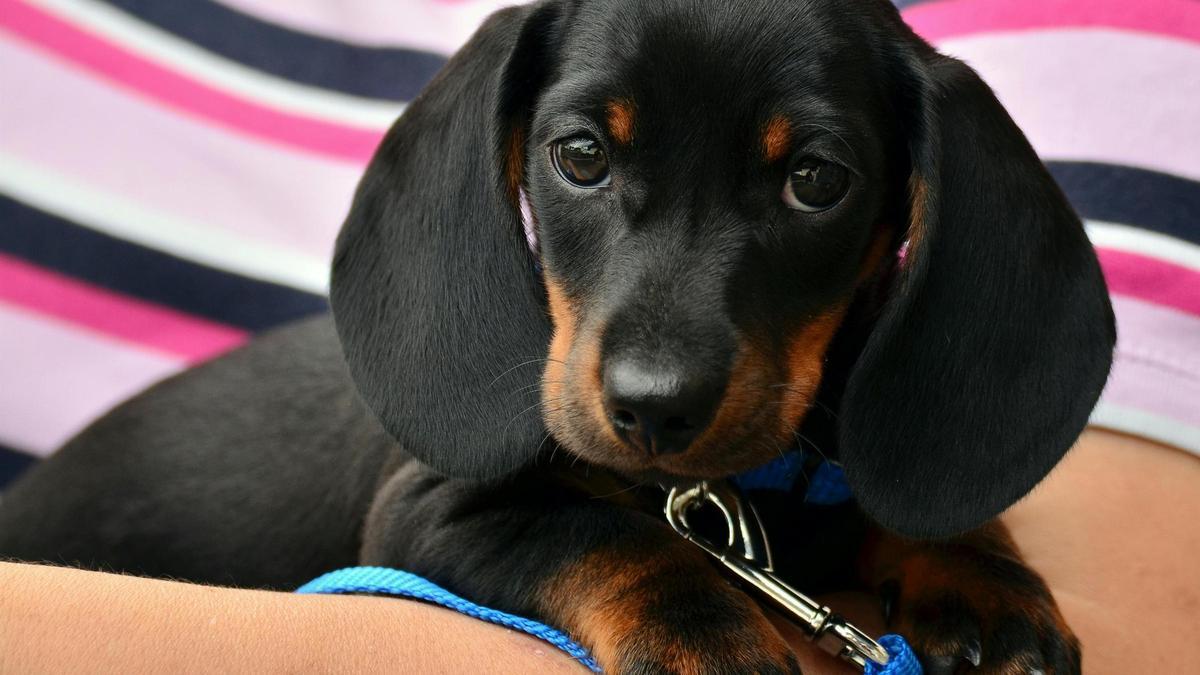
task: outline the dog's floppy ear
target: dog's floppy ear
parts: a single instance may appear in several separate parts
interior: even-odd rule
[[[1107,379],[1115,336],[1112,312],[1098,262],[1079,220],[1025,138],[978,75],[962,63],[927,50],[908,79],[907,123],[912,162],[908,247],[890,295],[848,381],[839,419],[840,451],[851,487],[864,510],[883,526],[908,536],[940,537],[967,530],[997,515],[1037,484],[1077,439]]]
[[[523,164],[524,123],[547,74],[551,37],[558,19],[557,2],[544,2],[496,12],[453,58],[389,131],[368,167],[337,242],[331,281],[331,304],[349,368],[363,398],[405,450],[440,471],[461,477],[488,478],[514,470],[533,457],[544,435],[537,387],[549,344],[550,326],[544,307],[544,294],[524,234],[517,201]]]

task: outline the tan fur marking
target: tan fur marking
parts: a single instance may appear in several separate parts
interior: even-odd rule
[[[773,115],[764,126],[762,137],[762,145],[764,157],[768,163],[774,163],[782,159],[787,153],[791,144],[791,126],[787,119],[780,115]]]
[[[547,362],[543,373],[542,400],[544,419],[559,440],[573,438],[576,432],[569,427],[569,415],[563,415],[568,408],[584,410],[591,414],[596,427],[612,443],[618,446],[622,443],[609,423],[603,407],[603,395],[600,368],[600,350],[596,340],[587,337],[600,331],[584,331],[580,324],[580,320],[560,284],[548,272],[545,277],[549,310],[554,328]],[[567,386],[568,379],[574,382],[574,386]]]
[[[558,625],[585,640],[597,660],[608,669],[620,663],[622,645],[642,628],[646,592],[653,586],[652,579],[672,566],[672,559],[666,554],[650,555],[648,548],[647,555],[638,560],[628,560],[610,551],[594,551],[570,566],[560,575],[547,583],[541,593]]]
[[[551,275],[545,274],[545,285],[547,290],[548,306],[553,326],[553,333],[549,350],[549,355],[543,375],[543,406],[548,414],[562,406],[563,384],[566,380],[567,374],[566,365],[571,352],[577,328],[577,318],[560,284]]]
[[[929,191],[928,184],[919,174],[913,173],[909,180],[910,202],[911,213],[907,236],[908,243],[906,256],[914,255],[920,248],[925,237],[927,228],[927,210],[929,206]]]
[[[618,143],[622,145],[628,145],[634,140],[635,107],[632,101],[627,99],[617,99],[609,102],[607,106],[607,123],[610,136]]]
[[[698,449],[707,449],[709,443],[727,441],[740,435],[736,428],[753,415],[753,409],[761,403],[761,398],[757,395],[762,389],[754,383],[766,369],[766,358],[762,353],[746,340],[742,340],[732,367],[724,396],[710,425],[701,435],[695,444]]]
[[[510,134],[505,165],[506,186],[509,198],[516,207],[519,203],[519,192],[523,184],[524,156],[524,132],[518,125]]]
[[[580,339],[577,347],[578,357],[577,361],[579,372],[577,380],[583,404],[591,415],[602,435],[611,443],[615,445],[623,444],[609,420],[604,407],[604,394],[600,366],[600,350],[597,341],[593,339]],[[597,329],[596,333],[602,333]]]
[[[783,389],[780,417],[780,422],[785,432],[790,434],[798,426],[814,400],[823,375],[825,354],[834,335],[841,324],[849,304],[844,302],[813,319],[790,337],[786,346],[787,380],[788,386]]]
[[[593,550],[545,584],[539,591],[549,619],[580,639],[592,652],[602,667],[611,672],[619,669],[625,659],[652,656],[641,651],[653,650],[658,662],[672,672],[683,674],[711,672],[711,664],[705,664],[705,653],[696,646],[680,643],[676,631],[680,627],[664,625],[653,619],[652,606],[662,601],[663,580],[688,579],[690,584],[712,588],[715,594],[733,591],[710,563],[682,540],[643,537],[638,545],[628,547],[645,553],[637,556],[610,550]],[[762,612],[755,611],[747,598],[751,633],[768,641],[779,638]],[[749,651],[755,647],[731,636],[737,643],[726,645],[704,645],[713,649]]]

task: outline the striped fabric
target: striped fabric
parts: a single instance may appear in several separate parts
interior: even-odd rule
[[[331,245],[360,172],[387,125],[485,16],[508,1],[496,0],[0,0],[0,486],[117,402],[157,380],[241,344],[258,331],[323,309]],[[1119,360],[1094,422],[1200,452],[1200,3],[1195,0],[900,0],[906,17],[919,32],[976,67],[999,93],[1087,221],[1114,295],[1120,329]]]

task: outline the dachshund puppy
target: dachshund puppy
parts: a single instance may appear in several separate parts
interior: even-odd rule
[[[543,620],[571,632],[612,672],[787,672],[795,659],[760,607],[661,520],[662,487],[724,477],[766,464],[797,444],[840,461],[857,501],[842,507],[806,506],[800,488],[752,495],[769,528],[780,574],[801,589],[856,587],[883,592],[889,623],[913,642],[930,671],[1079,673],[1079,648],[1040,577],[1026,566],[996,516],[1044,477],[1078,437],[1106,380],[1115,333],[1104,281],[1080,222],[1016,126],[974,71],[921,42],[885,0],[593,0],[546,0],[495,14],[395,124],[367,170],[336,247],[331,294],[334,321],[313,319],[160,385],[112,412],[13,487],[0,510],[0,555],[247,586],[291,588],[329,569],[356,563],[396,566],[421,574],[483,604]]]

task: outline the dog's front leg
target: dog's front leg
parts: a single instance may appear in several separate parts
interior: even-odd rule
[[[1040,673],[1064,675],[1080,673],[1080,645],[1066,623],[1042,577],[1025,563],[1005,526],[996,519],[975,530],[949,539],[934,541],[907,540],[877,529],[870,532],[861,562],[867,581],[881,593],[890,629],[908,637],[931,675],[961,672],[973,665],[985,673]]]
[[[649,515],[580,494],[533,477],[519,477],[501,485],[485,485],[445,478],[411,463],[391,478],[376,498],[365,531],[361,563],[402,568],[421,575],[483,605],[534,618],[564,630],[591,650],[607,673],[776,673],[799,672],[790,648],[752,600],[723,579],[701,551],[676,536],[666,524]]]

